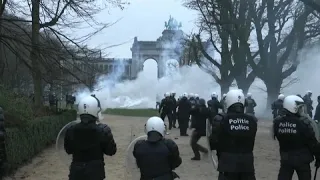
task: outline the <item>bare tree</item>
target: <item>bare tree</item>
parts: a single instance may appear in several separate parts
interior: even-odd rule
[[[291,76],[292,73],[296,71],[299,63],[298,58],[298,51],[304,47],[304,43],[319,35],[319,19],[315,18],[311,13],[313,11],[309,8],[296,1],[291,1],[279,0],[277,1],[269,0],[267,1],[263,1],[257,5],[255,4],[250,4],[250,9],[256,12],[252,14],[252,20],[254,25],[258,47],[258,56],[259,60],[255,62],[251,58],[249,63],[255,73],[260,79],[264,81],[268,95],[268,99],[267,104],[270,105],[272,101],[274,101],[278,95],[283,85],[284,80]]]
[[[196,64],[196,60],[201,58],[201,53],[200,51],[196,52],[192,52],[196,49],[192,47],[197,44],[194,41],[193,35],[189,35],[182,41],[182,45],[184,48],[182,53],[181,62],[180,60],[182,66],[185,65],[192,66],[190,65]]]
[[[194,52],[200,51],[204,58],[197,59],[197,62],[200,67],[212,75],[216,82],[220,85],[221,89],[221,93],[227,92],[234,79],[233,70],[235,68],[232,61],[231,49],[229,45],[230,39],[230,35],[225,29],[221,28],[219,24],[215,23],[215,15],[213,16],[216,6],[216,2],[207,0],[193,0],[185,2],[186,7],[196,10],[200,13],[199,22],[200,31],[195,37],[193,47]],[[221,16],[217,17],[219,21],[225,22],[228,21],[228,16],[227,11],[221,11]],[[220,61],[214,58],[212,54],[207,50],[210,46],[214,48],[215,52],[219,53],[220,57]],[[201,36],[208,40],[204,44]],[[221,47],[218,46],[221,45]]]
[[[22,60],[27,58],[29,49],[30,49],[30,42],[28,36],[31,32],[23,29],[28,29],[28,25],[21,22],[9,23],[0,19],[0,79],[0,83],[8,88],[17,89],[21,92],[28,91],[32,83],[29,72],[27,67],[28,65]],[[2,18],[12,18],[13,16],[6,13],[2,13]],[[19,44],[15,43],[19,40]],[[26,44],[29,44],[27,47]]]
[[[30,83],[30,70],[32,70],[28,57],[32,48],[31,43],[31,26],[23,20],[17,21],[21,19],[7,14],[3,16],[5,20],[1,22],[3,23],[2,31],[0,35],[0,44],[2,48],[0,56],[2,64],[0,74],[1,72],[1,83],[9,88],[16,88],[20,90],[24,90],[24,94],[31,93],[32,80]],[[46,31],[42,31],[40,34],[41,64],[43,87],[45,87],[48,82],[51,86],[56,83],[59,84],[66,79],[60,74],[64,67],[59,63],[68,62],[72,63],[69,52],[68,54],[64,48],[55,36]],[[28,87],[21,88],[19,83],[28,85]],[[11,22],[11,19],[16,20]],[[21,81],[22,79],[26,82]],[[18,77],[16,77],[18,72]]]
[[[256,76],[253,72],[248,69],[247,62],[247,58],[255,59],[254,55],[243,50],[250,46],[247,42],[248,42],[251,30],[251,24],[249,16],[251,12],[249,11],[248,0],[232,1],[226,1],[196,0],[192,0],[184,4],[188,7],[196,10],[200,13],[199,26],[201,30],[199,35],[196,36],[197,44],[201,53],[210,62],[208,70],[214,68],[210,72],[214,78],[221,86],[222,93],[228,91],[229,87],[235,79],[239,88],[241,88],[246,93]],[[204,45],[201,41],[200,35],[205,35],[209,37],[205,45],[213,47],[215,52],[219,54],[221,58],[221,63],[216,60],[205,51]],[[204,67],[203,62],[198,62],[200,66]],[[220,76],[215,75],[218,72]],[[208,67],[207,63],[206,67]]]
[[[61,64],[60,54],[55,53],[55,58],[49,58],[55,62],[44,61],[48,55],[43,53],[43,46],[41,46],[41,41],[42,31],[46,35],[49,31],[60,44],[59,48],[65,48],[66,52],[70,52],[66,45],[67,44],[73,44],[79,49],[84,48],[83,44],[93,35],[110,25],[105,23],[100,23],[96,21],[94,16],[106,7],[93,0],[81,0],[59,1],[43,3],[41,0],[27,1],[30,9],[30,13],[22,13],[27,12],[26,9],[18,11],[26,17],[30,17],[30,19],[24,19],[12,18],[8,19],[0,17],[2,22],[7,21],[12,23],[19,22],[24,22],[30,24],[31,29],[30,42],[31,46],[30,53],[30,57],[26,64],[32,72],[33,81],[35,96],[35,107],[42,107],[42,96],[43,92],[42,85],[44,75],[47,71],[47,66],[51,67],[55,66],[61,69],[65,68]],[[74,37],[66,34],[64,30],[81,26],[84,23],[96,29],[90,34],[80,37]],[[120,0],[109,0],[106,5],[112,5],[123,8],[124,3]],[[67,63],[72,64],[71,59],[64,58]],[[5,2],[1,4],[1,9],[6,6]],[[51,72],[50,75],[57,74]],[[76,77],[79,81],[81,79]],[[75,75],[71,72],[72,75]]]

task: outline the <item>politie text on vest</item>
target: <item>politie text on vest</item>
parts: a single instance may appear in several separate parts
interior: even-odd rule
[[[297,125],[295,123],[285,122],[280,122],[279,125],[278,133],[283,134],[295,134],[297,133],[297,129],[296,131]]]
[[[240,118],[236,118],[238,119],[229,119],[230,129],[231,130],[241,131],[245,130],[243,131],[248,131],[250,130],[249,125],[249,120]]]

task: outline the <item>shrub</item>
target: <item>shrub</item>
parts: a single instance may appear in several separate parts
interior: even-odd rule
[[[155,109],[133,109],[115,108],[109,108],[104,111],[105,114],[119,115],[124,116],[130,116],[145,117],[158,116],[159,114],[157,110]]]
[[[6,128],[6,147],[7,159],[8,163],[6,168],[7,172],[10,172],[18,167],[22,164],[30,160],[38,153],[51,144],[55,141],[57,135],[62,127],[69,122],[75,120],[77,115],[75,110],[71,110],[64,112],[60,115],[43,117],[37,118],[32,121],[30,121],[22,127],[23,126],[12,128]]]
[[[32,120],[34,116],[31,104],[31,100],[27,97],[22,96],[14,93],[10,90],[7,89],[2,86],[0,86],[0,105],[4,110],[6,116],[15,117],[12,119],[19,121],[19,122],[24,121]]]

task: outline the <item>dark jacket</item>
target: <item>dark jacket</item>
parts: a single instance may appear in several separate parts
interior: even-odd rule
[[[185,119],[183,118],[187,118],[188,119],[190,115],[191,108],[191,104],[187,98],[188,97],[183,97],[179,100],[178,105],[178,118]]]
[[[113,137],[111,130],[108,125],[102,124],[96,124],[93,117],[89,115],[82,115],[81,120],[85,121],[70,127],[67,131],[64,141],[64,148],[67,153],[72,155],[72,163],[70,169],[69,180],[100,180],[105,178],[104,161],[104,154],[111,156],[115,154],[117,150],[116,144]]]
[[[204,105],[200,105],[195,108],[191,110],[191,114],[194,118],[193,122],[192,123],[192,128],[196,128],[195,129],[201,136],[205,136],[206,134],[206,120],[210,118],[211,116],[210,110]]]
[[[173,174],[173,170],[181,165],[182,161],[179,151],[178,147],[174,141],[170,139],[161,139],[155,142],[151,142],[147,140],[141,140],[136,143],[134,147],[133,154],[136,159],[137,165],[140,170],[141,176],[140,180],[151,180],[155,179],[164,180],[174,180]]]

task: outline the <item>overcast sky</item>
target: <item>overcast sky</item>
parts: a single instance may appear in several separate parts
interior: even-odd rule
[[[157,39],[161,34],[164,29],[164,23],[168,20],[170,15],[179,22],[182,22],[182,29],[186,34],[197,30],[195,24],[196,16],[196,12],[190,10],[182,6],[182,0],[130,0],[130,5],[123,11],[115,9],[108,12],[106,11],[100,13],[98,17],[99,21],[108,22],[113,22],[120,19],[121,20],[98,35],[97,35],[89,42],[89,46],[94,47],[101,45],[109,45],[118,44],[124,42],[129,42],[125,44],[114,48],[107,49],[105,53],[110,53],[108,57],[123,58],[131,58],[131,53],[130,48],[133,42],[133,38],[137,36],[139,40],[145,40],[152,41]]]

